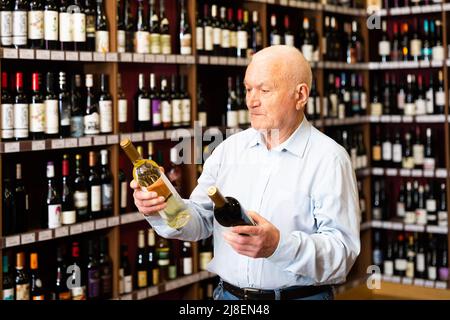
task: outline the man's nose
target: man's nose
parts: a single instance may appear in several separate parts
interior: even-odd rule
[[[253,107],[257,107],[261,105],[259,93],[255,90],[253,90],[247,93],[247,104],[249,108]]]

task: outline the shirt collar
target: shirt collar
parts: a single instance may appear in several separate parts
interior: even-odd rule
[[[287,140],[278,146],[272,149],[278,151],[287,151],[301,158],[303,157],[310,136],[311,130],[311,126],[305,116],[300,124]],[[250,139],[249,147],[253,147],[264,144],[262,136],[260,132],[254,129],[255,134],[251,140]]]

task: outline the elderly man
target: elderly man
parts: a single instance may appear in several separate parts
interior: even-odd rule
[[[131,183],[134,193],[135,204],[159,235],[169,238],[194,241],[214,235],[214,257],[207,268],[220,276],[220,282],[214,293],[214,299],[333,299],[332,284],[343,283],[360,250],[358,211],[358,198],[355,176],[347,152],[334,141],[313,127],[304,116],[304,109],[307,102],[313,74],[308,63],[297,49],[286,46],[273,46],[263,49],[254,55],[245,73],[246,101],[251,117],[251,128],[231,136],[218,146],[204,164],[204,169],[197,186],[187,201],[193,214],[187,225],[178,230],[170,228],[156,213],[165,207],[164,199],[155,193],[139,191],[135,180]],[[257,225],[224,228],[214,221],[212,203],[207,195],[207,188],[213,185],[217,186],[223,194],[237,198]]]

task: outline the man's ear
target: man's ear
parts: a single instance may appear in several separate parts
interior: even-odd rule
[[[302,84],[297,85],[296,90],[296,108],[297,110],[301,110],[306,105],[309,95],[309,90],[308,86],[304,83],[300,83]]]

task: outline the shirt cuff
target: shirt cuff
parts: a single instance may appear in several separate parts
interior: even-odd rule
[[[281,232],[280,233],[280,238],[277,247],[271,256],[267,257],[267,260],[278,265],[284,269],[288,267],[295,257],[295,253],[292,251],[294,247],[298,247],[298,243],[296,246],[293,242],[293,240],[290,234],[287,235]]]

